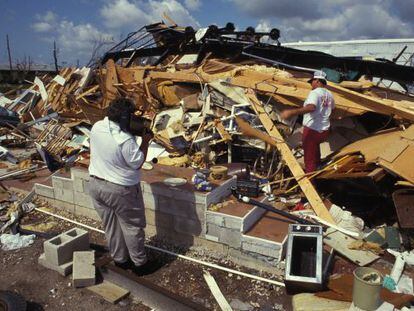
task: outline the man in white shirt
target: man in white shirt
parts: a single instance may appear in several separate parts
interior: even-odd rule
[[[299,108],[284,110],[281,114],[281,118],[288,119],[296,115],[303,115],[303,125],[304,127],[302,140],[302,144],[304,152],[305,172],[307,173],[312,172],[317,170],[320,164],[320,144],[328,138],[330,125],[330,116],[335,106],[334,98],[330,91],[326,89],[326,74],[322,71],[315,71],[313,78],[307,82],[311,83],[312,90],[305,101],[303,107]]]
[[[90,158],[89,173],[91,177],[90,186],[90,193],[94,206],[102,221],[111,255],[116,265],[125,268],[132,267],[137,274],[145,274],[147,259],[144,246],[145,235],[144,230],[146,223],[144,207],[140,185],[140,169],[145,160],[152,134],[145,134],[142,138],[142,142],[140,146],[136,142],[135,137],[129,133],[121,130],[120,123],[123,116],[129,117],[135,110],[134,104],[126,98],[117,98],[110,104],[107,115],[103,120],[96,122],[92,128],[90,138]]]

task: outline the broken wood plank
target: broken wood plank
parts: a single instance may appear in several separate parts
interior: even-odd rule
[[[294,311],[348,311],[352,303],[347,302],[329,299],[318,297],[313,294],[307,293],[302,293],[293,296],[292,301],[292,306]]]
[[[328,228],[325,235],[324,239],[324,243],[331,247],[336,251],[344,256],[356,264],[360,266],[365,266],[375,261],[380,257],[369,251],[349,249],[348,245],[357,240],[353,238],[331,228]]]
[[[118,83],[118,78],[116,69],[116,65],[112,59],[109,59],[106,63],[106,75],[104,89],[104,93],[103,108],[107,107],[112,100],[116,98],[117,94],[117,88],[113,85],[117,83]]]
[[[221,309],[221,310],[226,311],[232,311],[231,307],[225,298],[215,280],[211,274],[207,271],[206,272],[205,270],[203,275],[206,282],[210,290]]]
[[[290,170],[295,177],[298,176],[296,179],[312,208],[319,217],[330,223],[335,224],[335,222],[313,185],[308,178],[304,177],[303,178],[304,172],[301,166],[300,166],[291,150],[269,116],[264,109],[262,104],[253,92],[249,92],[246,94],[250,101],[253,109],[258,116],[269,135],[284,143],[276,144],[276,146]]]
[[[104,281],[100,284],[95,285],[88,287],[87,288],[87,289],[100,296],[107,301],[111,303],[115,304],[124,298],[128,296],[130,292],[127,290],[108,281]]]

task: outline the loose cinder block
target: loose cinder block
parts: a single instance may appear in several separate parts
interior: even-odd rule
[[[40,196],[42,196],[48,198],[54,199],[54,188],[46,185],[36,183],[34,186],[35,193]]]
[[[52,265],[56,267],[67,263],[72,261],[74,251],[81,251],[89,249],[89,237],[88,232],[82,229],[78,228],[74,228],[63,233],[55,237],[44,242],[44,248],[45,260]]]
[[[83,287],[95,285],[96,274],[96,270],[94,265],[95,259],[94,251],[75,251],[73,254],[73,258],[72,279],[74,287]]]

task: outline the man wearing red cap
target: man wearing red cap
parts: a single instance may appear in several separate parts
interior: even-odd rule
[[[305,172],[307,173],[312,172],[317,170],[320,164],[320,144],[328,138],[330,125],[330,115],[335,106],[334,98],[330,91],[326,89],[326,74],[322,71],[315,71],[313,78],[308,81],[311,85],[312,89],[304,103],[303,107],[299,108],[284,110],[281,114],[281,119],[288,119],[297,115],[303,115],[303,131],[302,144],[304,152]]]

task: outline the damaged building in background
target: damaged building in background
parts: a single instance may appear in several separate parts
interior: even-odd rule
[[[15,189],[33,187],[35,194],[57,207],[98,219],[88,195],[89,134],[92,125],[105,116],[109,103],[120,95],[132,98],[138,110],[137,115],[146,118],[155,135],[149,149],[141,183],[146,209],[148,234],[179,244],[201,244],[205,241],[222,244],[233,259],[265,269],[285,260],[287,286],[317,287],[322,284],[322,245],[356,266],[374,265],[387,249],[409,252],[413,247],[412,241],[414,193],[414,98],[411,92],[414,79],[414,67],[382,59],[335,56],[321,52],[296,49],[279,44],[279,30],[273,29],[267,33],[259,33],[251,29],[237,32],[231,22],[222,28],[214,26],[198,30],[159,23],[146,26],[133,33],[105,53],[100,62],[89,68],[64,68],[56,75],[37,76],[31,87],[20,94],[12,90],[1,96],[2,166],[4,185]],[[336,108],[333,112],[329,140],[321,144],[322,168],[306,175],[303,169],[302,128],[300,119],[282,120],[279,113],[288,108],[302,106],[311,89],[307,81],[316,69],[327,73],[328,87],[335,99]],[[319,269],[317,277],[304,269],[316,261]],[[2,233],[12,225],[11,219],[4,219]],[[24,226],[24,214],[14,220]],[[312,240],[298,243],[305,236]],[[262,43],[265,37],[274,43]]]

